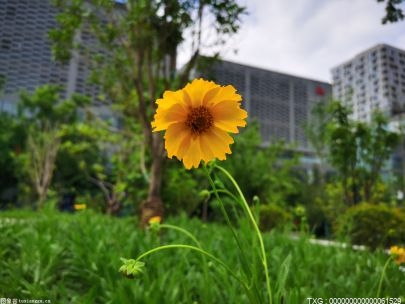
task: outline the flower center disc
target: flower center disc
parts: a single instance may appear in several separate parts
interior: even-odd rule
[[[210,111],[204,106],[198,106],[200,107],[193,108],[191,111],[188,115],[186,120],[186,124],[191,130],[193,134],[198,135],[199,135],[205,132],[210,129],[213,124],[213,117]]]

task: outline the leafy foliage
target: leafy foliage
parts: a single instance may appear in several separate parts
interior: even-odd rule
[[[78,107],[86,104],[87,99],[76,96],[69,100],[61,101],[59,96],[60,91],[59,87],[46,85],[38,88],[31,96],[23,91],[18,107],[16,122],[26,133],[26,141],[24,146],[19,153],[14,153],[14,157],[18,166],[19,177],[21,182],[27,179],[29,184],[37,195],[38,203],[38,207],[41,208],[46,198],[48,190],[52,182],[56,159],[62,142],[68,128],[78,122]]]
[[[317,229],[322,226],[327,230],[323,232],[327,234],[336,228],[338,215],[343,214],[348,207],[363,202],[375,203],[390,202],[390,165],[389,161],[399,143],[400,135],[390,130],[387,118],[381,113],[375,111],[370,122],[352,121],[351,112],[348,107],[337,101],[330,101],[316,104],[312,111],[311,121],[306,125],[306,133],[311,144],[315,151],[318,160],[309,179],[301,185],[302,202],[310,213],[309,220],[311,229]]]
[[[339,234],[348,236],[353,244],[364,245],[374,248],[381,247],[386,248],[390,246],[405,243],[405,214],[399,209],[391,208],[385,205],[375,205],[363,203],[359,205],[349,208],[344,216],[340,219]]]
[[[287,224],[290,224],[292,220],[292,215],[279,206],[274,204],[266,205],[261,204],[259,207],[259,226],[262,231],[269,231],[275,228],[282,228],[287,226]]]
[[[197,212],[197,209],[202,202],[202,199],[199,193],[208,186],[205,178],[201,176],[201,172],[186,170],[177,160],[167,162],[168,166],[165,171],[162,194],[163,198],[166,203],[165,206],[167,214],[172,215],[178,215],[184,212],[189,215]]]
[[[377,2],[386,2],[386,9],[385,7],[386,14],[383,18],[382,20],[382,24],[393,23],[400,21],[404,19],[404,16],[403,11],[400,5],[405,1],[402,0],[377,0]]]
[[[252,122],[235,138],[235,142],[232,148],[232,154],[223,165],[238,182],[245,196],[248,200],[252,200],[254,196],[258,196],[264,203],[274,203],[281,206],[286,205],[290,195],[295,194],[295,184],[297,181],[296,177],[292,174],[292,169],[298,162],[297,158],[288,156],[286,152],[287,147],[281,142],[276,142],[266,147],[261,146],[262,141],[259,130],[259,126],[256,122]]]
[[[346,204],[355,204],[361,201],[371,201],[378,181],[380,180],[383,167],[390,156],[399,143],[399,135],[389,130],[388,125],[388,119],[378,112],[375,112],[370,123],[357,122],[351,121],[349,117],[350,113],[348,108],[337,102],[330,103],[330,110],[332,114],[332,118],[327,127],[328,134],[329,156],[330,162],[338,172],[342,182]]]
[[[117,219],[86,211],[75,215],[21,212],[5,213],[0,214],[0,233],[2,237],[2,246],[0,252],[0,290],[9,297],[47,298],[53,302],[74,303],[191,303],[195,301],[203,303],[244,303],[249,300],[240,293],[240,285],[221,269],[211,265],[201,263],[201,257],[189,251],[165,251],[144,260],[147,271],[131,280],[119,273],[120,256],[136,256],[158,244],[189,243],[189,237],[173,230],[164,231],[160,236],[133,228],[133,218]],[[312,294],[323,298],[338,297],[373,297],[387,256],[381,252],[357,251],[336,247],[310,244],[306,239],[294,240],[287,236],[274,232],[264,234],[265,246],[271,249],[268,259],[271,277],[275,287],[287,303],[299,303]],[[232,243],[230,230],[218,224],[204,224],[199,221],[176,217],[166,222],[185,227],[197,236],[204,247],[231,265],[238,265],[238,258],[233,249],[236,244]],[[382,290],[383,296],[400,297],[405,289],[403,274],[392,262],[387,268]],[[250,231],[245,229],[236,232],[249,235]],[[205,264],[208,276],[203,275]]]
[[[102,194],[104,203],[100,204],[101,209],[110,214],[119,214],[124,207],[138,207],[146,191],[148,176],[144,168],[145,164],[144,146],[137,135],[139,131],[136,123],[126,122],[127,126],[125,130],[115,127],[111,122],[102,120],[98,118],[93,118],[90,124],[85,125],[86,129],[84,133],[90,140],[86,142],[94,143],[92,152],[99,151],[91,162],[81,161],[80,166],[85,175],[85,179],[96,187],[98,192]]]
[[[0,112],[0,171],[0,206],[8,204],[14,204],[17,200],[17,190],[15,187],[18,181],[17,163],[13,155],[20,153],[24,145],[26,134],[23,128],[20,127],[13,116],[5,112]]]

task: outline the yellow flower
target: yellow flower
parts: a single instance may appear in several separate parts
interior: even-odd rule
[[[148,221],[148,222],[150,225],[157,224],[161,223],[161,217],[159,216],[155,216],[151,217]]]
[[[74,209],[77,210],[82,210],[86,209],[87,205],[86,207],[86,204],[74,204]]]
[[[390,249],[390,254],[394,256],[395,260],[395,262],[399,265],[403,263],[405,263],[405,249],[401,247],[396,246],[392,246]]]
[[[229,145],[233,143],[233,138],[227,133],[239,133],[238,128],[246,125],[247,112],[240,108],[241,97],[233,86],[220,86],[211,81],[196,79],[179,91],[166,91],[161,99],[156,100],[158,107],[152,123],[153,131],[159,131],[166,130],[165,137],[165,146],[169,158],[175,156],[182,161],[187,169],[198,167],[201,161],[208,162],[216,158],[226,160],[226,154],[232,154]]]

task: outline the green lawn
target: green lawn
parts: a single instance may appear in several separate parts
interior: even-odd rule
[[[75,215],[54,213],[46,214],[24,212],[0,213],[0,231],[1,235],[0,258],[0,297],[26,299],[49,299],[54,303],[248,303],[239,283],[214,262],[205,259],[197,253],[187,250],[170,249],[146,258],[146,271],[134,279],[128,279],[117,271],[121,265],[120,257],[135,258],[143,252],[160,244],[193,243],[186,235],[173,230],[164,230],[158,234],[140,231],[132,218],[117,219],[86,211]],[[292,240],[286,233],[266,233],[265,242],[269,255],[268,259],[272,280],[272,291],[285,299],[285,303],[308,303],[307,297],[331,298],[342,297],[375,297],[383,268],[388,256],[382,252],[360,251],[310,244],[307,239]],[[194,233],[204,248],[223,260],[238,274],[240,269],[236,247],[228,228],[217,224],[208,224],[180,217],[169,219],[169,223],[183,227]],[[405,274],[393,263],[389,263],[382,285],[381,297],[401,297],[405,302]],[[246,259],[257,265],[253,254]],[[237,230],[241,235],[250,236],[245,230]],[[253,245],[248,252],[257,250]],[[263,293],[265,288],[263,278]]]

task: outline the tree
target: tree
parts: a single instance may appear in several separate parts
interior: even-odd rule
[[[62,11],[57,17],[61,28],[50,31],[50,37],[54,43],[53,54],[59,60],[69,60],[74,52],[81,52],[82,56],[88,55],[89,60],[94,69],[92,80],[99,84],[111,100],[123,106],[122,113],[139,121],[150,158],[147,164],[149,171],[149,186],[147,198],[142,207],[142,223],[146,223],[149,217],[163,214],[163,205],[161,198],[162,173],[164,164],[164,148],[161,134],[153,133],[150,124],[155,107],[155,101],[164,90],[178,88],[188,80],[190,72],[195,65],[206,41],[218,46],[224,43],[223,37],[237,32],[245,9],[234,0],[130,0],[120,4],[110,0],[98,0],[88,1],[82,0],[68,1],[54,0],[55,5]],[[178,73],[176,69],[178,49],[185,38],[186,32],[191,34],[191,56],[184,68]],[[88,33],[95,39],[96,45],[86,49],[84,44],[80,45],[79,33]],[[213,41],[212,36],[219,38]],[[212,29],[217,35],[212,35]],[[123,125],[124,130],[128,127]]]
[[[92,140],[97,141],[97,150],[104,151],[104,156],[100,162],[90,163],[83,163],[81,167],[86,173],[86,179],[97,186],[103,194],[105,201],[105,209],[107,214],[114,215],[118,213],[121,209],[125,200],[140,198],[139,193],[144,193],[139,189],[145,186],[146,174],[146,170],[139,166],[144,163],[140,160],[144,155],[144,151],[141,140],[134,138],[137,133],[137,125],[133,120],[131,132],[124,132],[118,129],[108,122],[99,119],[94,121],[92,125],[86,125],[87,130],[83,130]],[[132,122],[127,122],[128,128]],[[139,183],[140,187],[134,187]]]
[[[353,205],[363,201],[369,201],[372,199],[377,183],[380,179],[382,170],[386,162],[390,157],[394,149],[397,148],[399,141],[399,135],[389,130],[388,125],[388,121],[380,112],[375,112],[370,123],[359,122],[351,121],[349,117],[350,113],[349,109],[338,102],[334,102],[330,104],[330,109],[332,117],[327,127],[328,136],[329,156],[330,163],[334,166],[342,180],[342,185],[346,204]]]
[[[59,87],[46,85],[38,88],[32,95],[22,92],[19,103],[17,117],[19,126],[25,129],[27,136],[26,147],[19,153],[15,153],[15,158],[19,164],[21,173],[23,179],[27,178],[37,195],[37,207],[41,209],[45,201],[53,176],[56,158],[61,145],[64,134],[64,129],[78,121],[77,108],[86,103],[85,99],[75,97],[70,100],[60,102]]]
[[[41,209],[46,198],[48,190],[52,180],[55,164],[56,157],[59,149],[61,140],[60,135],[57,129],[51,129],[50,125],[46,125],[41,131],[30,129],[27,141],[27,145],[26,172],[38,196],[38,208]]]
[[[330,104],[329,110],[332,115],[331,119],[327,126],[328,136],[329,159],[331,163],[338,172],[342,181],[344,196],[347,203],[353,202],[358,200],[357,195],[356,172],[357,156],[355,128],[349,119],[350,110],[339,102],[335,102]],[[349,185],[350,178],[352,182],[352,192],[350,192]],[[351,193],[355,196],[352,198]]]
[[[363,137],[360,143],[361,163],[361,169],[360,173],[363,184],[363,192],[362,190],[363,199],[367,202],[371,201],[373,197],[373,193],[377,184],[380,179],[381,172],[387,160],[392,156],[393,152],[398,146],[400,142],[400,137],[399,133],[391,131],[388,126],[388,120],[381,112],[374,112],[371,123],[367,126],[363,125],[364,131]]]
[[[317,164],[319,176],[319,180],[320,188],[324,188],[323,187],[325,180],[326,167],[327,163],[328,152],[327,139],[327,132],[325,132],[327,126],[330,121],[331,115],[328,109],[328,103],[324,102],[317,102],[311,110],[311,116],[304,126],[305,134],[314,151],[319,163]]]
[[[403,0],[377,0],[377,2],[387,2],[386,5],[386,9],[385,7],[386,14],[383,18],[382,20],[382,24],[393,23],[403,20],[404,18],[403,10],[399,6],[405,1]]]

